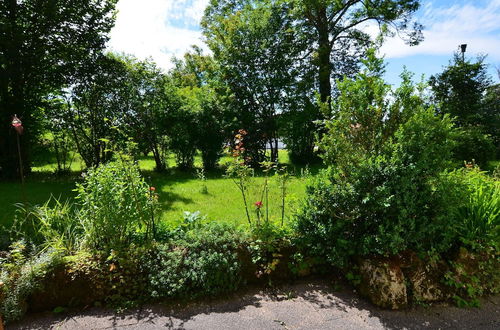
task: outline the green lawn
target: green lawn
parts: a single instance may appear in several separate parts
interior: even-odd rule
[[[203,182],[197,177],[196,172],[182,172],[172,168],[167,173],[161,174],[153,172],[154,166],[154,160],[150,157],[142,157],[139,162],[140,167],[147,181],[157,188],[162,211],[161,219],[170,224],[175,224],[182,220],[184,211],[194,212],[199,211],[210,220],[239,224],[247,223],[241,195],[238,189],[231,179],[225,177],[222,171],[207,173],[205,182],[208,193],[202,192]],[[80,161],[76,161],[72,168],[75,172],[69,176],[59,178],[50,173],[55,169],[55,165],[50,163],[42,164],[34,168],[34,174],[27,179],[25,186],[26,200],[29,204],[43,204],[51,195],[63,199],[74,199],[74,188],[76,180],[81,180],[78,172],[83,166]],[[0,225],[10,225],[13,219],[16,208],[14,204],[24,201],[23,195],[19,182],[1,182],[0,187]],[[293,210],[305,195],[305,187],[309,178],[301,174],[303,170],[291,167],[290,171],[295,174],[289,183],[288,190],[286,215],[290,216]],[[281,219],[281,199],[276,179],[270,178],[269,213],[271,218],[277,220]],[[252,187],[249,191],[248,202],[251,216],[255,217],[253,203],[261,200],[261,191],[264,180],[263,174],[256,174],[253,179]],[[288,155],[283,151],[280,155],[280,162],[288,164]],[[195,166],[201,166],[201,159],[197,156]],[[169,166],[173,167],[175,163],[173,156],[169,161]],[[228,158],[222,158],[221,163],[227,162]],[[319,168],[315,168],[311,171],[315,174]]]

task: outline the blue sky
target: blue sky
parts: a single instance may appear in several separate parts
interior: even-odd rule
[[[442,0],[424,1],[416,17],[424,26],[424,40],[419,46],[409,47],[396,37],[387,41],[380,51],[384,54],[388,65],[386,78],[389,83],[395,84],[399,82],[399,75],[405,66],[419,77],[424,73],[426,77],[442,71],[443,66],[447,65],[458,45],[464,43],[468,44],[466,57],[475,57],[480,54],[489,54],[486,59],[491,75],[498,81],[495,67],[500,69],[500,0]],[[203,44],[199,25],[204,10],[209,0],[119,0],[116,26],[111,33],[111,39],[108,46],[112,50],[129,53],[141,58],[152,57],[162,68],[169,69],[172,56],[180,56],[193,45],[198,45],[206,49]],[[374,28],[368,25],[364,28],[368,30]]]

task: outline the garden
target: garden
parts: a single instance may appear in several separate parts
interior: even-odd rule
[[[9,40],[10,50],[26,46],[49,56],[18,62],[10,54],[0,56],[1,83],[0,118],[11,118],[0,126],[0,322],[15,322],[29,312],[52,311],[57,313],[86,306],[105,306],[121,310],[153,302],[186,301],[223,296],[251,285],[272,287],[301,278],[315,276],[343,281],[376,305],[391,310],[446,301],[462,307],[479,306],[480,296],[500,294],[500,87],[488,73],[483,57],[468,60],[456,53],[442,72],[419,82],[405,69],[398,87],[384,81],[386,63],[377,51],[392,28],[409,33],[410,42],[421,43],[421,27],[408,25],[408,16],[418,9],[419,1],[383,1],[387,6],[369,8],[370,12],[339,2],[324,4],[345,28],[341,34],[335,25],[325,31],[327,40],[341,49],[307,43],[315,28],[309,21],[322,12],[305,1],[213,1],[206,10],[201,25],[211,53],[195,48],[173,62],[167,73],[152,61],[104,51],[107,35],[113,24],[114,1],[98,1],[93,11],[66,3],[55,17],[40,1],[18,1],[20,19],[10,21],[15,9],[0,7],[0,24],[25,37],[37,12],[56,28],[61,22],[81,24],[80,38],[70,38],[62,32],[35,30],[49,41],[44,46],[24,38]],[[357,21],[372,19],[384,24],[376,41],[356,28]],[[18,88],[19,81],[34,88]],[[52,39],[55,33],[69,40]]]

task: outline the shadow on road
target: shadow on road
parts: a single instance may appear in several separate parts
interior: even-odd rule
[[[189,303],[165,304],[148,305],[121,313],[108,309],[92,308],[71,312],[64,315],[57,315],[50,313],[28,315],[22,322],[11,325],[6,329],[112,329],[116,328],[131,329],[439,329],[500,329],[500,296],[484,298],[480,309],[461,309],[443,304],[413,307],[403,311],[390,311],[380,309],[361,298],[351,289],[346,287],[335,291],[327,280],[316,280],[264,290],[255,288],[226,297]]]

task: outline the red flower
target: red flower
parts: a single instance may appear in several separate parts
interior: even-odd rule
[[[153,192],[156,191],[156,188],[152,186],[148,189]]]
[[[262,208],[263,204],[262,201],[258,201],[253,204],[259,209]]]

